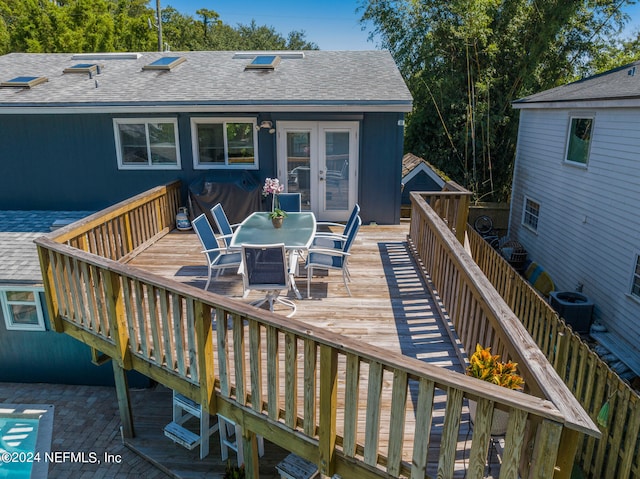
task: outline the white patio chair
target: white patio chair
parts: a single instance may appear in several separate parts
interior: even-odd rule
[[[350,230],[348,235],[340,247],[331,248],[323,247],[311,247],[308,252],[306,264],[307,272],[307,297],[310,298],[310,285],[314,269],[331,270],[341,270],[343,275],[343,282],[350,297],[351,293],[348,284],[351,281],[348,269],[348,261],[350,254],[350,250],[361,224],[360,216],[356,216],[355,223]]]
[[[286,212],[301,212],[301,193],[281,193],[276,196],[277,202],[277,207],[282,210]]]
[[[220,234],[217,238],[223,240],[227,248],[229,248],[233,234],[233,230],[240,224],[230,224],[225,212],[221,204],[218,203],[212,207],[210,211]]]
[[[198,236],[204,249],[202,252],[206,255],[208,266],[208,279],[205,288],[207,291],[211,281],[213,272],[216,271],[216,279],[222,270],[229,268],[235,268],[236,272],[240,267],[242,258],[239,252],[232,253],[228,253],[226,247],[220,248],[217,239],[209,222],[204,213],[193,220],[192,225]]]
[[[350,231],[356,223],[356,219],[360,211],[360,207],[357,203],[353,209],[348,220],[345,224],[329,222],[317,222],[316,227],[326,227],[331,226],[343,228],[341,232],[323,231],[317,231],[314,237],[312,244],[313,247],[334,248],[341,248],[348,236]]]
[[[245,296],[251,290],[262,291],[266,293],[264,298],[250,304],[259,307],[268,301],[270,311],[274,312],[274,303],[280,303],[292,309],[291,313],[286,316],[291,317],[296,311],[296,306],[294,302],[280,296],[280,292],[289,290],[290,284],[290,278],[287,263],[287,255],[284,244],[257,245],[243,244],[242,249],[242,256],[244,268],[243,278],[245,290]]]

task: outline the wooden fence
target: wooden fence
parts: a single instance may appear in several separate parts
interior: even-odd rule
[[[493,338],[498,350],[521,362],[534,395],[515,392],[279,316],[203,290],[162,278],[124,264],[121,260],[166,232],[177,205],[176,184],[149,192],[36,241],[40,257],[48,309],[56,330],[70,335],[113,358],[113,364],[125,434],[135,434],[123,371],[132,368],[200,403],[210,414],[223,413],[242,427],[247,477],[258,478],[256,434],[316,463],[322,474],[364,478],[391,477],[424,478],[428,467],[427,457],[438,443],[437,464],[431,473],[442,478],[453,476],[465,398],[479,401],[466,478],[483,478],[494,408],[510,412],[500,477],[529,478],[569,477],[574,450],[567,441],[575,432],[598,433],[588,417],[584,418],[563,383],[554,383],[555,372],[524,342],[524,347],[512,344],[525,339],[511,317],[490,317],[480,311],[495,312],[503,300],[478,279],[457,284],[470,273],[471,259],[461,259],[460,244],[423,200],[412,224],[412,237],[444,287],[439,291],[448,311],[464,311],[466,340]],[[435,408],[435,396],[447,395],[439,442],[431,441],[432,421],[443,413]],[[144,231],[139,240],[129,242],[130,231]],[[412,449],[405,451],[406,438],[411,438]],[[383,418],[389,418],[389,429],[382,429]],[[430,248],[425,256],[424,240]]]
[[[640,477],[640,396],[602,361],[599,357],[557,314],[523,277],[517,273],[501,255],[495,250],[472,228],[468,227],[468,236],[473,258],[508,305],[514,312],[570,390],[595,422],[603,406],[608,403],[609,412],[607,421],[601,425],[602,438],[581,437],[576,461],[588,478],[624,479]]]

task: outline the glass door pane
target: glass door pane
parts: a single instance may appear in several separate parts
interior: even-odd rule
[[[325,163],[324,168],[326,172],[325,191],[325,210],[330,211],[343,211],[349,209],[350,186],[349,179],[350,135],[350,131],[325,131],[325,143],[324,147],[325,155],[324,159]]]
[[[310,210],[310,184],[311,162],[311,131],[287,131],[286,136],[286,161],[287,183],[287,191],[293,193],[299,192],[301,194],[302,210]]]

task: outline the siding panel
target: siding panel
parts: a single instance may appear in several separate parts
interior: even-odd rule
[[[640,140],[640,109],[603,109],[596,112],[590,158],[587,168],[574,167],[563,163],[570,110],[521,110],[519,135],[514,178],[510,234],[524,245],[529,253],[529,258],[543,265],[550,274],[559,290],[573,290],[581,283],[584,287],[583,292],[595,302],[595,318],[601,320],[612,332],[634,343],[628,332],[640,330],[640,303],[628,296],[635,252],[640,251],[640,176],[639,164]],[[525,196],[539,202],[541,207],[537,234],[521,226],[522,209]]]

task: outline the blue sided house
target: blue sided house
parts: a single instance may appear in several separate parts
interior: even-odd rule
[[[7,220],[2,230],[3,261],[0,267],[0,361],[21,375],[5,372],[0,379],[89,383],[99,382],[95,371],[65,371],[63,380],[55,359],[68,366],[64,355],[90,354],[70,339],[51,332],[40,299],[42,287],[32,238],[48,231],[56,223],[78,218],[175,179],[183,183],[183,203],[195,209],[207,202],[220,201],[234,223],[253,210],[268,207],[260,192],[266,178],[278,178],[288,192],[301,192],[303,209],[314,212],[318,220],[345,221],[356,202],[360,205],[363,223],[393,224],[400,222],[404,114],[412,110],[412,97],[390,54],[385,51],[321,51],[217,52],[181,52],[50,54],[11,53],[0,57],[0,214]],[[33,224],[22,221],[35,214]]]

